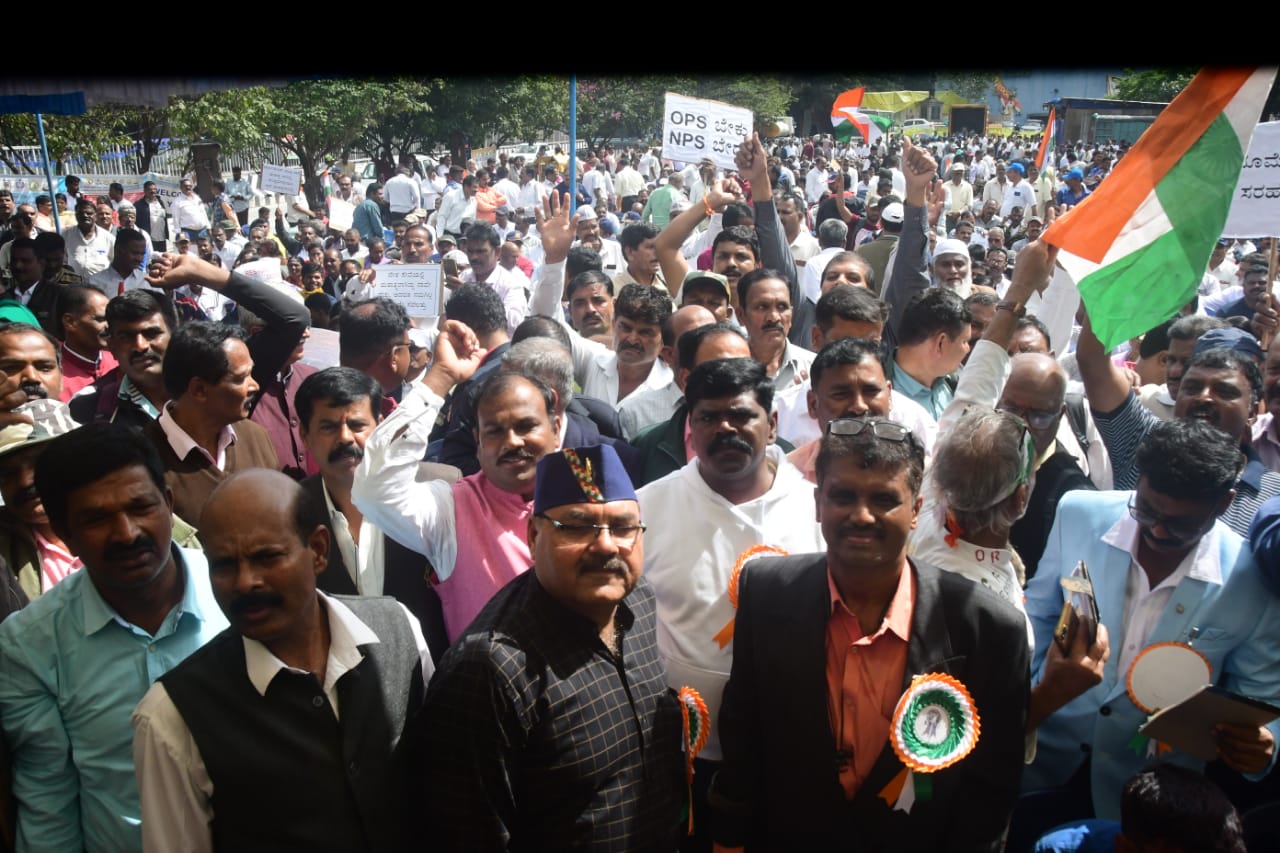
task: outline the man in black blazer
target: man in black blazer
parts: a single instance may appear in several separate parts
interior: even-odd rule
[[[364,442],[381,418],[379,403],[383,397],[378,383],[354,368],[334,367],[309,375],[298,388],[295,403],[302,439],[321,472],[301,481],[301,486],[321,512],[331,537],[327,566],[317,578],[317,587],[325,593],[393,597],[406,606],[418,619],[434,659],[438,660],[447,646],[440,600],[429,583],[430,565],[424,556],[404,547],[364,519],[349,498],[355,471],[363,457]]]
[[[143,184],[144,197],[135,204],[137,230],[147,234],[151,239],[154,251],[163,253],[168,248],[169,234],[169,225],[165,214],[166,206],[159,200],[156,184],[150,180]],[[153,203],[159,205],[154,209],[161,215],[158,220],[153,221]]]
[[[924,450],[905,427],[871,417],[833,421],[817,461],[817,509],[828,552],[751,562],[740,577],[731,677],[724,691],[720,727],[724,764],[712,783],[713,837],[722,847],[758,850],[998,850],[1019,790],[1029,692],[1029,650],[1024,619],[1010,605],[965,578],[906,560],[906,540],[919,512]],[[981,729],[972,751],[947,768],[928,774],[929,794],[918,793],[909,810],[895,809],[904,765],[888,740],[894,708],[915,675],[945,674],[959,681],[973,698]]]

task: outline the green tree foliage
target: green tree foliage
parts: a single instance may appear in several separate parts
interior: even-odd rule
[[[405,79],[385,80],[361,80],[344,78],[297,81],[282,88],[270,90],[257,120],[263,130],[283,148],[296,156],[303,173],[307,197],[314,208],[322,206],[323,191],[316,169],[328,154],[336,156],[348,150],[374,125],[407,114],[418,114],[429,109],[425,102],[429,84]]]
[[[1180,68],[1156,69],[1137,71],[1127,69],[1124,75],[1117,79],[1114,99],[1156,102],[1169,102],[1184,89],[1198,71],[1198,67],[1184,67]]]
[[[516,142],[532,142],[546,137],[549,132],[567,128],[568,96],[568,79],[545,76],[522,76],[505,78],[468,78],[447,80],[434,90],[429,100],[432,115],[425,123],[425,140],[433,145],[447,147],[457,158],[465,146],[480,147],[489,144],[501,145]]]
[[[67,162],[79,157],[99,157],[112,146],[128,144],[129,140],[125,133],[119,110],[109,106],[97,106],[80,116],[45,115],[44,120],[46,137],[50,158],[55,162],[55,172],[62,173]],[[17,152],[17,147],[38,145],[39,138],[36,117],[31,114],[0,115],[0,158],[13,172],[35,174],[44,172],[36,158],[24,158]]]

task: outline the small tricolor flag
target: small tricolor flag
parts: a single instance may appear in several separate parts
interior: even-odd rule
[[[868,144],[875,144],[892,123],[888,118],[867,113],[861,109],[865,86],[842,92],[834,102],[831,115],[834,136],[840,141],[847,142],[852,138],[855,128]]]
[[[1056,107],[1051,107],[1044,129],[1040,147],[1036,156],[1035,162],[1037,169],[1043,171],[1047,158],[1050,166],[1053,166],[1053,156],[1057,147],[1056,120]]]
[[[1059,248],[1058,266],[1074,283],[1087,308],[1094,332],[1108,349],[1169,319],[1195,296],[1215,242],[1221,235],[1251,136],[1276,75],[1276,68],[1204,68],[1145,132],[1094,193],[1055,222],[1045,234],[1045,241]]]

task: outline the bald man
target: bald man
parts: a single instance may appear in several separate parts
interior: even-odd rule
[[[402,605],[386,597],[329,596],[316,589],[316,577],[326,568],[330,538],[317,507],[298,483],[280,472],[257,468],[233,475],[213,490],[199,523],[215,598],[232,625],[151,687],[133,715],[135,763],[142,806],[143,849],[207,851],[264,845],[279,849],[398,849],[409,782],[400,738],[406,721],[415,714],[434,666],[417,621]],[[271,820],[263,822],[262,805],[270,803]]]
[[[673,374],[671,382],[664,386],[644,391],[639,394],[629,396],[618,405],[619,420],[625,437],[631,439],[648,426],[667,420],[674,412],[683,397],[683,390]],[[661,329],[662,347],[659,356],[674,372],[678,371],[677,345],[680,338],[690,330],[717,322],[715,315],[703,305],[687,304],[673,312]]]

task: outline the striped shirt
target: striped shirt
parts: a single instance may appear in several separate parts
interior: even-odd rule
[[[1148,434],[1161,420],[1141,403],[1136,394],[1131,391],[1123,404],[1112,412],[1102,413],[1093,408],[1092,412],[1112,464],[1114,488],[1118,490],[1136,490],[1139,477],[1136,465],[1137,448]],[[1243,536],[1247,536],[1250,523],[1263,503],[1271,497],[1280,494],[1280,474],[1268,471],[1253,448],[1247,445],[1244,449],[1248,462],[1236,485],[1236,495],[1221,519],[1233,530]]]

